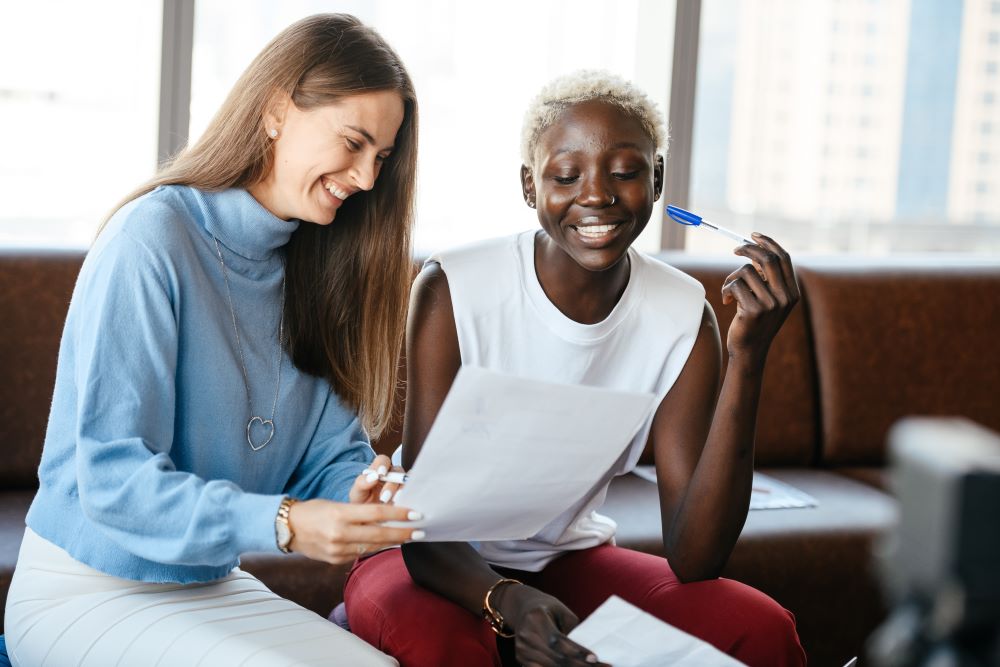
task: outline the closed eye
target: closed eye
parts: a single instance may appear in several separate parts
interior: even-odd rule
[[[635,178],[639,173],[638,169],[637,171],[625,172],[618,172],[613,174],[614,177],[620,180],[630,180]]]
[[[563,185],[567,185],[575,182],[578,178],[578,176],[554,176],[553,179],[558,183]]]

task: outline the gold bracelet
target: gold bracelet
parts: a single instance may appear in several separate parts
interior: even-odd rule
[[[501,613],[492,606],[489,599],[496,589],[505,584],[518,584],[523,585],[523,582],[515,579],[505,578],[501,578],[489,588],[484,597],[483,609],[482,613],[485,620],[487,620],[494,632],[501,637],[508,638],[514,637],[513,631],[505,631],[505,621]]]

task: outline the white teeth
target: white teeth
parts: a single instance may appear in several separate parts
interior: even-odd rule
[[[351,195],[349,193],[339,189],[335,185],[331,184],[324,187],[332,194],[339,199],[344,200]]]
[[[593,225],[585,227],[577,227],[577,231],[582,235],[586,237],[596,238],[614,230],[618,226],[615,224],[610,225]]]

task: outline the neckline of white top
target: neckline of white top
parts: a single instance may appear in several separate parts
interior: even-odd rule
[[[630,273],[627,285],[619,301],[605,319],[593,324],[586,324],[575,321],[565,315],[555,306],[544,292],[537,275],[534,262],[535,242],[537,230],[525,231],[518,236],[515,250],[520,267],[519,272],[523,289],[540,318],[554,333],[568,341],[585,344],[599,343],[612,333],[629,315],[635,306],[641,299],[641,291],[643,264],[640,254],[633,248],[629,247]]]

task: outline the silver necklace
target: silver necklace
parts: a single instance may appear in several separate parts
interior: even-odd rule
[[[213,236],[218,256],[222,268],[237,346],[247,400],[249,417],[246,428],[246,439],[252,451],[256,452],[267,446],[273,438],[275,433],[274,417],[281,383],[283,326],[284,314],[285,277],[283,274],[282,283],[281,316],[279,321],[278,346],[276,363],[277,367],[277,378],[271,416],[268,420],[254,414],[246,364],[242,347],[226,264],[223,259],[220,242]],[[263,427],[269,429],[266,439],[258,445],[253,441],[251,431],[255,421]]]

